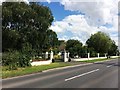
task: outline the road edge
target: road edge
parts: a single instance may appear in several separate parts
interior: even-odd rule
[[[60,70],[69,68],[74,67],[84,66],[93,64],[97,63],[102,62],[112,61],[114,59],[110,59],[110,60],[99,61],[91,63],[82,64],[76,65],[67,66],[55,68],[51,69],[45,70],[38,72],[30,74],[28,74],[20,76],[13,77],[1,79],[3,80],[7,80],[19,78],[29,76],[38,74],[46,72],[48,72],[56,70]]]

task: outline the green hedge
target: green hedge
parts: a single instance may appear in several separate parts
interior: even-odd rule
[[[27,54],[21,52],[15,51],[10,51],[8,52],[4,52],[2,55],[2,65],[4,66],[8,66],[8,70],[15,70],[19,67],[23,67],[30,66],[30,56]]]

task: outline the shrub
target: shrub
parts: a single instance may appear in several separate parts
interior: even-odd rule
[[[54,55],[54,57],[52,58],[57,59],[61,59],[61,56],[59,55]]]
[[[3,53],[2,58],[2,65],[4,66],[8,66],[9,71],[10,70],[14,70],[18,68],[18,67],[22,67],[31,66],[30,62],[30,58],[31,59],[29,54],[28,53],[24,53],[16,51],[11,51]]]
[[[7,67],[11,70],[13,70],[17,69],[19,57],[19,52],[15,51],[8,51],[10,52],[6,52],[2,54],[2,65],[5,66],[9,66]]]

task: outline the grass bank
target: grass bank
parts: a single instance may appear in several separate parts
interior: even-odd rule
[[[10,71],[5,69],[8,67],[2,67],[2,78],[8,78],[18,76],[22,76],[23,75],[35,73],[44,71],[45,70],[51,69],[59,67],[63,67],[73,65],[72,63],[64,63],[60,62],[62,63],[54,63],[47,65],[35,66],[23,68],[19,68],[16,70],[10,70]],[[75,65],[75,64],[74,63],[74,65]]]
[[[109,60],[111,59],[97,59],[93,60],[89,60],[76,62],[64,62],[54,63],[47,65],[35,66],[23,68],[19,68],[16,70],[12,70],[10,71],[5,68],[8,68],[3,66],[3,67],[0,67],[1,68],[2,68],[2,78],[8,78],[18,76],[22,76],[23,75],[35,73],[44,71],[45,70],[56,68],[61,67],[69,66],[81,64],[86,63],[93,63],[98,61],[102,61]]]

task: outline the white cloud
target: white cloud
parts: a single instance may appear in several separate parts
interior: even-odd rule
[[[71,36],[68,36],[64,39],[68,38],[66,39],[77,39],[85,43],[85,42],[90,36],[90,35],[95,33],[99,31],[105,32],[105,33],[109,34],[112,39],[118,44],[118,11],[118,1],[120,0],[62,0],[61,4],[64,5],[64,9],[67,10],[80,12],[86,14],[84,15],[71,15],[64,18],[63,20],[59,21],[55,21],[52,26],[51,29],[52,29],[58,33],[58,36],[61,32],[63,37],[67,35],[66,34],[65,32],[69,31],[73,34],[71,38]],[[109,24],[113,26],[111,27],[102,26],[106,24]],[[58,28],[55,28],[56,27]]]
[[[92,2],[94,0],[89,0],[88,2],[84,2],[83,0],[78,1],[74,0],[62,0],[61,4],[64,5],[65,10],[76,11],[80,12],[85,13],[86,17],[88,23],[92,25],[103,24],[108,23],[112,23],[113,18],[114,20],[113,16],[117,14],[118,4],[118,0],[104,0],[98,1],[100,0]]]
[[[114,27],[108,28],[104,26],[96,27],[98,26],[92,26],[89,24],[88,23],[85,16],[83,15],[70,15],[66,17],[61,21],[57,21],[53,22],[53,25],[49,28],[53,30],[59,35],[61,34],[63,36],[60,36],[60,39],[68,40],[69,39],[75,39],[80,40],[84,45],[86,41],[91,35],[92,34],[93,34],[99,31],[106,32],[104,33],[110,34],[111,38],[116,41],[117,45],[118,44],[117,35],[118,37],[117,32],[117,31]],[[68,33],[66,32],[71,32],[72,34],[72,36]],[[114,32],[114,36],[113,34]]]
[[[64,33],[67,34],[67,32],[71,32],[72,33],[72,37],[68,35],[68,37],[65,37],[65,38],[70,39],[74,39],[72,38],[77,39],[83,42],[84,44],[85,42],[91,34],[95,33],[95,32],[99,31],[99,29],[93,26],[90,26],[85,19],[84,15],[71,15],[66,17],[61,21],[55,21],[51,27],[49,28],[55,31],[56,32],[58,33],[56,34],[62,33],[64,38],[64,34]]]

